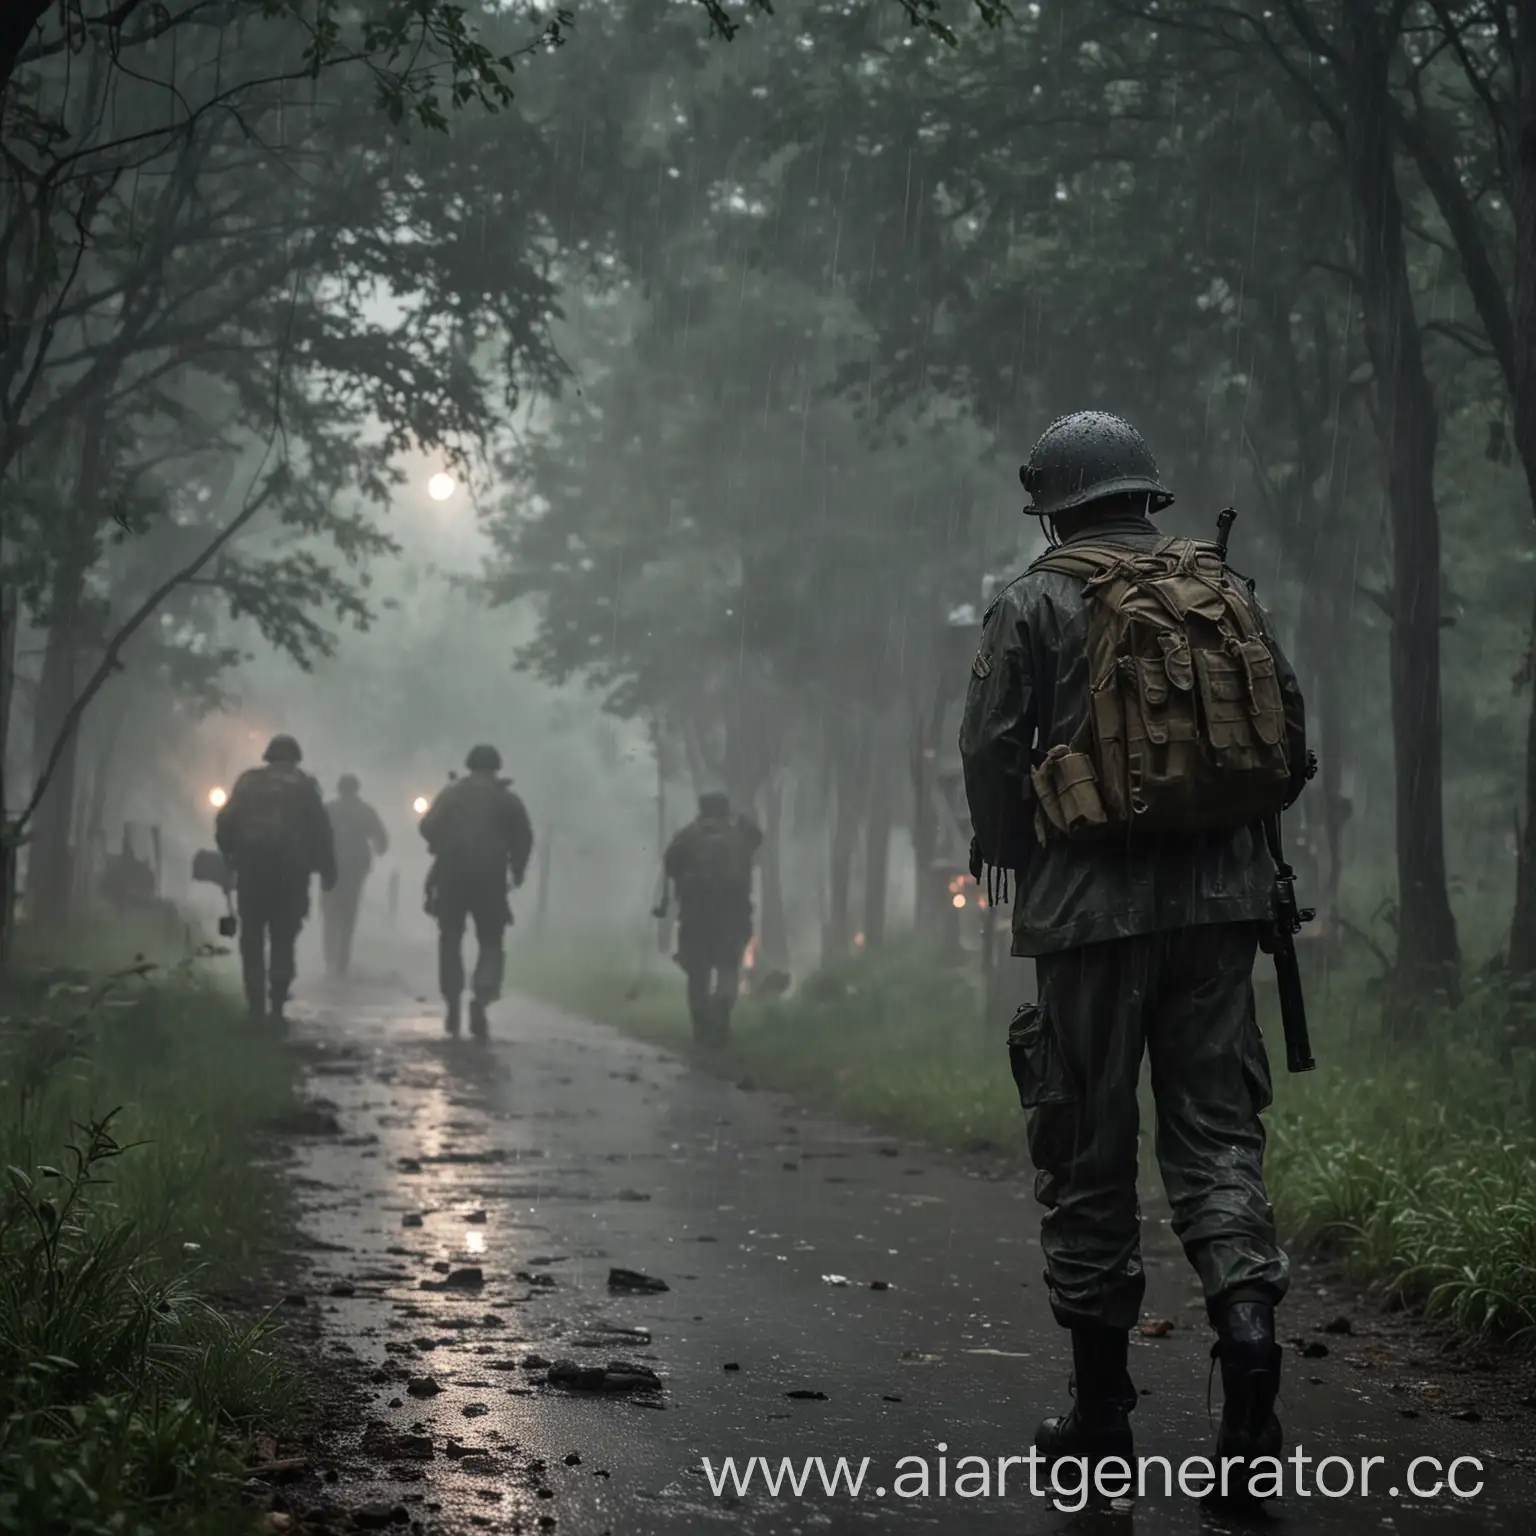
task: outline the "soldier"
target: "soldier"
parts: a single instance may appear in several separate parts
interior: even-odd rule
[[[500,997],[504,966],[503,939],[512,917],[508,902],[508,876],[517,888],[522,885],[533,844],[532,826],[522,801],[499,776],[502,760],[494,746],[476,745],[466,757],[467,777],[450,782],[424,814],[419,827],[434,860],[427,882],[427,909],[439,924],[439,983],[446,1003],[445,1030],[451,1037],[459,1034],[461,1001],[465,983],[462,948],[466,919],[474,920],[478,951],[472,982],[470,1029],[475,1039],[487,1038],[487,1006]]]
[[[252,1019],[268,1018],[280,1024],[295,971],[295,943],[309,909],[309,875],[318,872],[324,893],[334,889],[337,873],[331,825],[316,781],[298,767],[303,755],[293,736],[277,735],[263,754],[266,766],[245,771],[236,782],[216,820],[216,843],[235,873],[244,987]]]
[[[668,890],[676,890],[679,908],[677,963],[686,972],[688,1004],[696,1042],[703,1045],[722,1045],[728,1037],[730,1017],[739,988],[740,968],[753,930],[752,885],[753,858],[762,841],[762,833],[746,816],[732,817],[729,797],[718,792],[700,796],[698,818],[675,835],[665,852],[663,866],[666,889],[655,915],[665,917]]]
[[[362,888],[374,857],[381,857],[388,851],[389,837],[375,809],[361,799],[358,776],[347,772],[338,779],[338,798],[325,806],[333,832],[338,877],[335,888],[322,901],[322,919],[327,970],[331,976],[344,977],[348,971]]]
[[[1139,1252],[1137,1075],[1146,1051],[1157,1112],[1156,1147],[1177,1233],[1203,1287],[1224,1387],[1218,1456],[1279,1455],[1282,1433],[1274,1409],[1281,1367],[1273,1314],[1289,1283],[1261,1168],[1271,1077],[1255,1014],[1252,974],[1260,923],[1271,914],[1273,867],[1255,822],[1294,800],[1305,781],[1304,710],[1297,682],[1248,587],[1225,572],[1220,549],[1162,537],[1149,518],[1173,501],[1139,432],[1118,417],[1090,411],[1061,418],[1043,434],[1020,474],[1052,547],[986,611],[959,739],[973,832],[972,874],[1015,875],[1012,954],[1036,959],[1039,1002],[1017,1012],[1008,1042],[1044,1214],[1041,1240],[1053,1314],[1072,1333],[1074,1407],[1040,1426],[1035,1443],[1045,1457],[1132,1457],[1128,1334],[1139,1318],[1145,1283]],[[1144,573],[1158,588],[1120,638],[1136,652],[1106,651],[1098,641],[1147,589],[1125,561],[1155,553],[1161,563]],[[1241,1470],[1232,1496],[1246,1494]]]

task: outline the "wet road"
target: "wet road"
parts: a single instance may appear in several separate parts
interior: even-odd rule
[[[435,1009],[381,986],[295,1012],[313,1093],[333,1103],[343,1135],[303,1139],[297,1152],[311,1269],[307,1291],[322,1314],[324,1346],[370,1371],[370,1403],[331,1495],[355,1504],[403,1505],[424,1529],[662,1536],[720,1528],[751,1532],[1178,1532],[1221,1528],[1189,1498],[1154,1487],[1130,1512],[1063,1513],[1029,1494],[1027,1468],[1010,1468],[1006,1495],[996,1495],[998,1458],[1025,1454],[1037,1418],[1066,1401],[1067,1338],[1049,1322],[1028,1179],[989,1173],[807,1112],[785,1098],[721,1080],[613,1032],[529,1001],[503,1002],[490,1048],[444,1040]],[[1517,1411],[1508,1422],[1462,1422],[1422,1404],[1400,1337],[1357,1316],[1355,1337],[1306,1333],[1327,1357],[1287,1356],[1283,1409],[1289,1441],[1313,1458],[1382,1456],[1368,1499],[1287,1496],[1272,1524],[1290,1531],[1524,1531],[1532,1472],[1523,1452],[1536,1412]],[[1188,1273],[1166,1229],[1148,1217],[1149,1316],[1173,1320],[1171,1335],[1134,1340],[1138,1453],[1178,1458],[1209,1453],[1207,1329]],[[814,1472],[805,1496],[711,1494],[702,1460],[869,1458],[862,1495],[826,1497]],[[660,1396],[603,1396],[551,1386],[530,1359],[640,1362],[661,1375]],[[1470,1503],[1389,1495],[1416,1454],[1481,1457],[1486,1490]],[[615,1265],[665,1280],[665,1293],[632,1296],[608,1289]],[[1326,1304],[1307,1295],[1286,1316],[1285,1334],[1322,1328]],[[918,1468],[901,1457],[927,1459],[929,1496],[911,1497]],[[445,1285],[451,1271],[480,1268],[478,1288]],[[415,1397],[406,1379],[428,1377],[442,1390]],[[990,1497],[981,1488],[970,1456],[990,1464]]]

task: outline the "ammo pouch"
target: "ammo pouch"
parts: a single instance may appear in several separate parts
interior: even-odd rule
[[[1036,803],[1036,830],[1042,845],[1051,830],[1060,836],[1073,837],[1107,826],[1108,818],[1100,792],[1093,756],[1066,744],[1054,745],[1030,775]]]

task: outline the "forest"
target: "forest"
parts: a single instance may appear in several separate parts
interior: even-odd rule
[[[554,938],[519,933],[526,985],[656,1039],[673,1040],[654,976],[637,1008],[631,973],[660,847],[702,789],[722,788],[763,827],[756,967],[794,976],[798,992],[748,1009],[741,1060],[842,1111],[954,1142],[1014,1143],[1012,1090],[972,1017],[1027,990],[966,870],[954,733],[984,607],[1044,543],[1022,506],[1017,469],[1048,422],[1072,409],[1110,409],[1136,422],[1177,500],[1161,521],[1202,538],[1234,507],[1233,563],[1255,581],[1299,674],[1321,771],[1286,824],[1314,922],[1304,947],[1322,1082],[1280,1088],[1272,1161],[1292,1229],[1475,1332],[1536,1329],[1536,1126],[1536,26],[1513,0],[755,0],[461,0],[19,0],[0,21],[0,950],[21,960],[100,930],[99,879],[124,823],[152,818],[195,847],[207,788],[285,701],[401,795],[498,731],[565,883]],[[891,1030],[908,1054],[850,1086],[845,1069]],[[427,520],[429,474],[448,477],[455,531]]]

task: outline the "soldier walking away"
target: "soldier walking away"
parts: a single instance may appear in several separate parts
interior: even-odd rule
[[[1012,954],[1036,959],[1039,1002],[1020,1008],[1009,1031],[1010,1064],[1025,1112],[1053,1315],[1072,1332],[1074,1406],[1039,1426],[1035,1443],[1045,1457],[1131,1458],[1134,1391],[1128,1371],[1128,1332],[1139,1320],[1145,1282],[1139,1251],[1137,1075],[1147,1053],[1157,1116],[1156,1149],[1177,1233],[1203,1287],[1224,1389],[1217,1456],[1239,1458],[1228,1493],[1245,1503],[1252,1459],[1281,1452],[1276,1406],[1281,1360],[1273,1316],[1290,1278],[1264,1182],[1262,1112],[1271,1102],[1270,1068],[1256,1018],[1251,974],[1261,925],[1271,917],[1274,868],[1256,823],[1293,802],[1306,781],[1304,707],[1295,677],[1246,581],[1227,570],[1221,546],[1162,537],[1149,517],[1173,501],[1139,432],[1117,416],[1084,411],[1051,424],[1020,471],[1033,514],[1047,521],[1050,547],[986,612],[959,738],[973,832],[972,872],[1003,889],[1014,878]]]
[[[700,796],[698,818],[676,834],[664,853],[664,895],[655,915],[666,916],[668,892],[675,890],[679,909],[676,961],[687,976],[687,998],[696,1044],[722,1046],[728,1038],[731,1013],[738,993],[741,965],[753,931],[752,878],[754,857],[763,840],[761,831],[745,816],[732,817],[729,797],[718,792]]]
[[[454,780],[436,797],[419,822],[433,860],[427,883],[427,909],[439,926],[439,981],[446,1007],[445,1030],[451,1037],[459,1034],[465,978],[462,949],[467,920],[474,919],[478,952],[471,983],[470,1030],[475,1039],[485,1039],[488,1031],[487,1007],[500,997],[504,965],[503,941],[512,916],[508,901],[508,878],[516,888],[522,885],[533,846],[531,822],[523,803],[500,775],[502,760],[494,746],[476,745],[466,757],[467,777]]]
[[[359,778],[349,772],[338,779],[338,797],[326,806],[336,852],[337,878],[335,888],[323,897],[321,905],[324,947],[327,971],[332,977],[344,977],[348,974],[362,890],[374,858],[383,856],[389,849],[389,837],[375,809],[361,798]]]
[[[235,874],[244,985],[251,1017],[281,1022],[296,968],[295,944],[309,909],[310,874],[319,873],[323,892],[331,892],[338,876],[331,827],[317,782],[301,770],[302,750],[291,735],[273,737],[264,755],[265,766],[245,771],[236,782],[216,820],[216,843]]]

